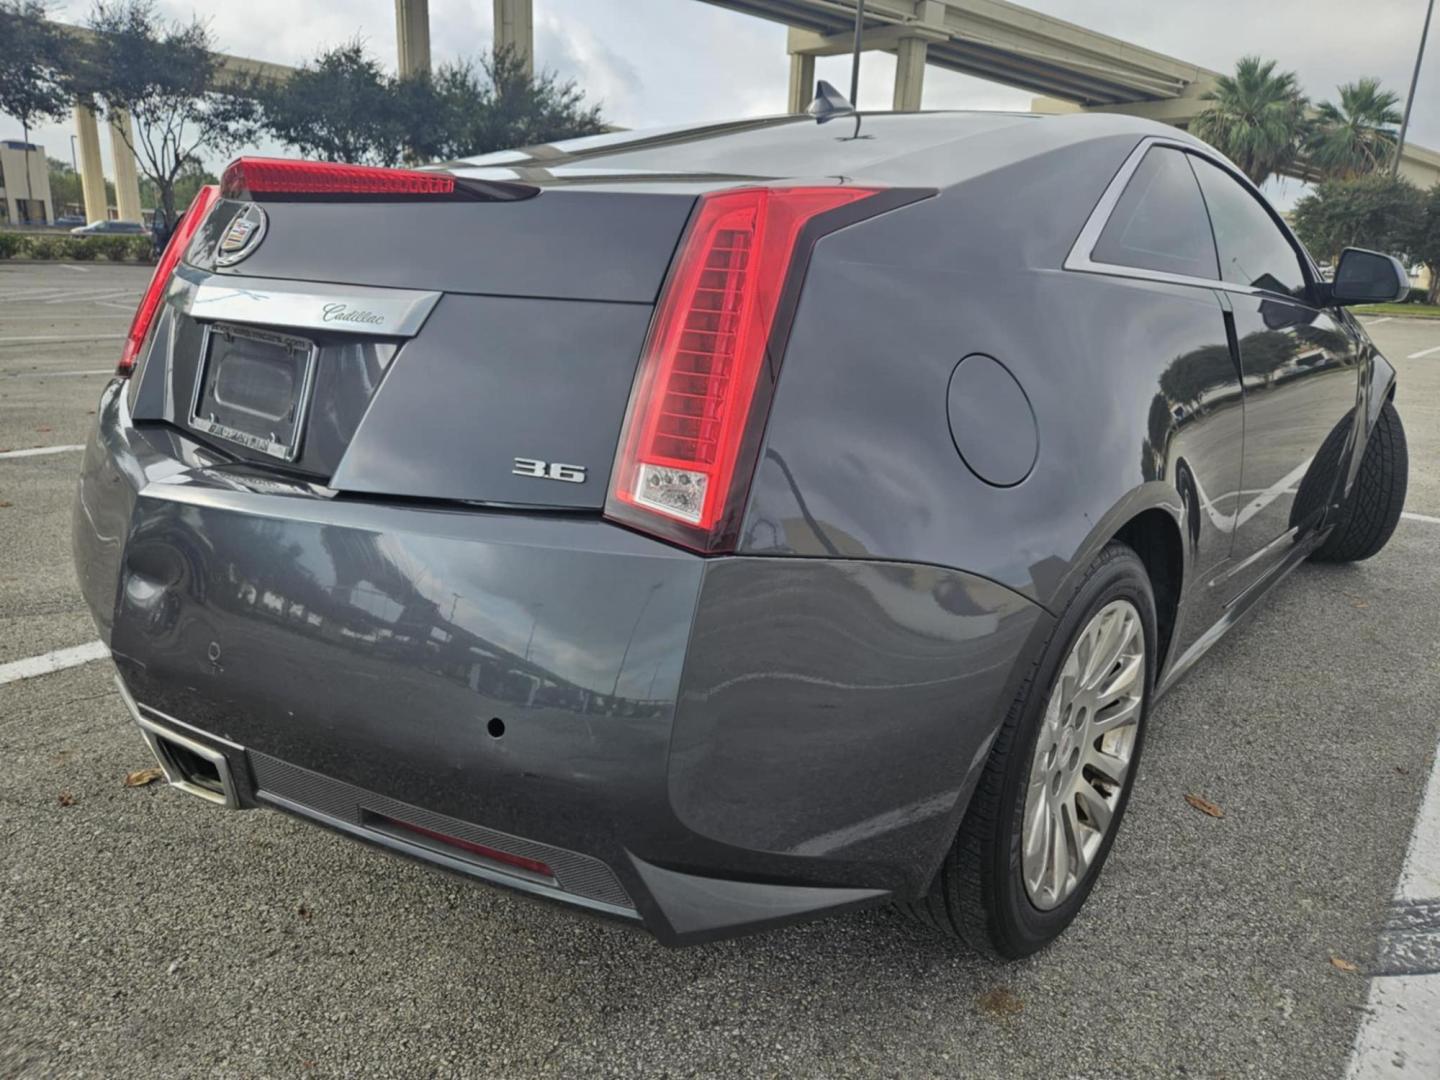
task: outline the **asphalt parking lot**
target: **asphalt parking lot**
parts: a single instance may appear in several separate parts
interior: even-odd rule
[[[636,931],[430,872],[269,812],[226,814],[161,786],[123,788],[122,777],[151,763],[100,660],[0,686],[0,1076],[1131,1076],[1342,1076],[1371,1003],[1372,974],[1386,975],[1386,927],[1440,729],[1440,323],[1374,320],[1371,333],[1401,373],[1399,406],[1411,439],[1409,514],[1382,555],[1356,567],[1303,566],[1156,708],[1130,814],[1089,908],[1054,948],[1010,967],[987,963],[881,909],[730,942],[670,952]],[[19,456],[2,452],[82,444],[148,269],[0,263],[0,666],[95,640],[69,564],[70,495],[80,455],[68,450]],[[1390,1047],[1397,1077],[1436,1075]],[[1197,812],[1187,794],[1215,803],[1223,818]]]

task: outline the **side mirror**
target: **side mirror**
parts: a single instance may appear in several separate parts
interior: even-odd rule
[[[1410,285],[1408,275],[1400,261],[1395,257],[1359,248],[1346,248],[1340,256],[1329,291],[1330,302],[1337,305],[1395,302],[1406,299]]]

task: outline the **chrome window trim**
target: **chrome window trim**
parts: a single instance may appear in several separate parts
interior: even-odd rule
[[[1261,205],[1296,255],[1309,290],[1313,290],[1317,275],[1311,259],[1285,224],[1248,181],[1240,181],[1229,164],[1194,144],[1162,136],[1147,136],[1138,143],[1112,179],[1091,213],[1062,265],[1063,270],[1198,287],[1243,295],[1277,299],[1312,308],[1320,307],[1312,300],[1216,279],[1204,278],[1095,261],[1092,253],[1122,194],[1148,151],[1154,147],[1167,147],[1185,154],[1201,158],[1235,178],[1253,199],[1258,197]],[[1197,191],[1204,198],[1196,177]]]
[[[253,278],[232,274],[210,274],[183,266],[176,273],[193,287],[182,298],[183,313],[195,319],[381,337],[408,338],[416,336],[441,296],[439,292]]]

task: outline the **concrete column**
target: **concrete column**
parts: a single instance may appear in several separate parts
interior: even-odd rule
[[[814,96],[815,86],[815,57],[811,55],[791,53],[790,58],[790,66],[788,110],[792,114],[803,113]]]
[[[120,220],[138,222],[143,221],[136,161],[127,137],[133,141],[133,125],[128,113],[116,110],[112,112],[109,119],[110,137],[115,176],[117,212]]]
[[[397,49],[398,53],[398,74],[402,78],[429,72],[431,67],[430,32],[428,9],[428,0],[395,0]]]
[[[533,73],[534,34],[533,27],[533,0],[494,0],[494,41],[497,49],[511,48],[521,60],[527,73]]]
[[[75,110],[83,199],[87,222],[106,219],[108,215],[108,200],[106,194],[97,121],[94,111],[84,104],[77,104]]]
[[[915,111],[921,108],[925,65],[929,46],[924,38],[902,38],[898,43],[893,100],[892,108],[896,111]]]

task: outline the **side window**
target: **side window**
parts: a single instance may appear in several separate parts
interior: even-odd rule
[[[1200,157],[1191,156],[1213,226],[1223,280],[1303,299],[1308,299],[1307,280],[1299,257],[1287,238],[1256,198],[1227,172]]]
[[[1148,151],[1121,194],[1091,254],[1092,261],[1212,280],[1219,280],[1215,248],[1205,208],[1196,179],[1182,151],[1157,146]]]

